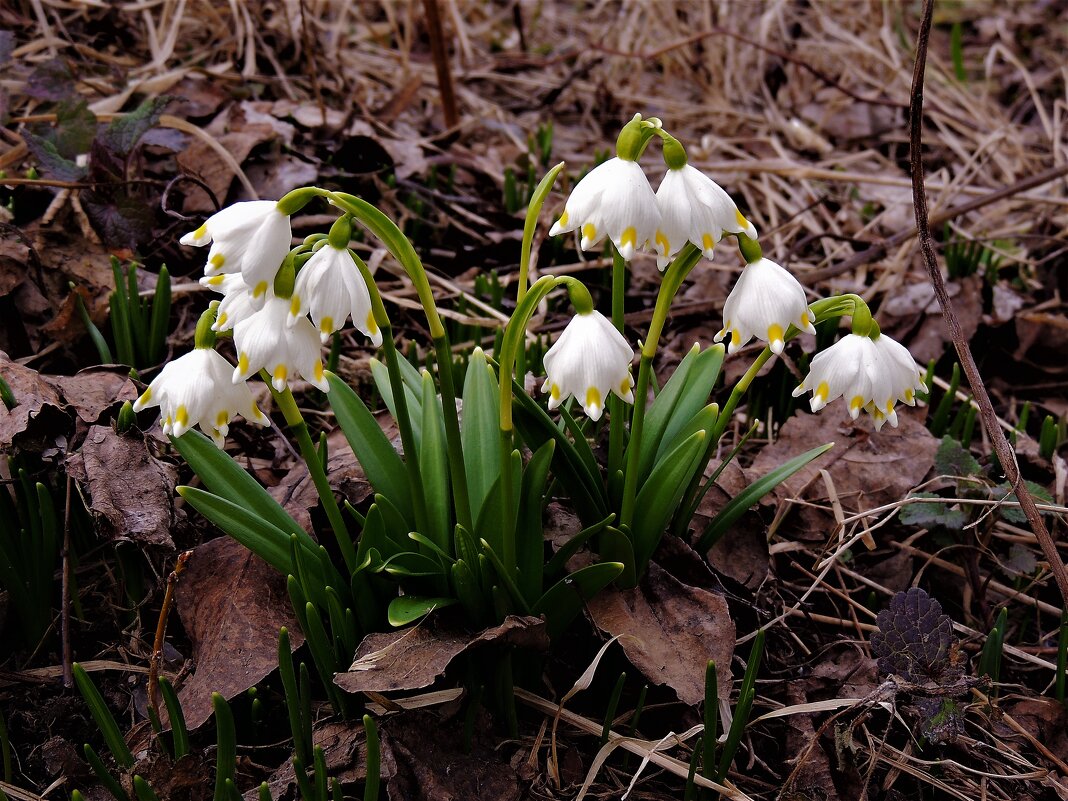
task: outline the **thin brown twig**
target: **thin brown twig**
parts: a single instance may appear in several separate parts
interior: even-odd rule
[[[150,658],[147,690],[149,707],[154,713],[158,714],[158,692],[159,672],[170,609],[173,603],[174,593],[176,585],[188,559],[192,554],[192,550],[182,552],[178,557],[173,571],[169,574],[155,634],[152,652]]]
[[[997,416],[956,314],[938,265],[932,241],[926,195],[923,184],[922,129],[923,84],[933,11],[933,0],[925,0],[917,40],[917,48],[909,114],[910,165],[912,176],[915,219],[921,254],[957,353],[979,409],[982,421],[998,459],[1034,532],[1064,600],[1068,605],[1068,574],[1031,494],[1021,477],[1015,454],[997,420]]]
[[[452,129],[458,124],[458,118],[454,88],[448,60],[448,55],[437,0],[423,0],[429,37],[443,108],[445,128]]]

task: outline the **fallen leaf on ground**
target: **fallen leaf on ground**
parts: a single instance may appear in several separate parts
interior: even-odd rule
[[[539,618],[508,616],[502,624],[472,634],[450,624],[448,615],[438,616],[403,630],[369,635],[361,642],[349,671],[335,676],[335,684],[350,693],[395,691],[420,689],[433,683],[456,657],[474,647],[492,643],[506,644],[540,650],[549,647],[544,621]]]
[[[323,747],[327,770],[330,779],[337,779],[344,787],[366,780],[367,755],[366,736],[363,727],[351,722],[326,722],[314,728],[312,734],[313,746]],[[296,781],[292,760],[287,759],[267,780],[273,799],[289,798],[296,787]],[[383,760],[381,775],[388,780],[393,776],[393,762]],[[251,789],[244,794],[245,801],[258,801],[258,789]]]
[[[800,412],[784,424],[775,443],[762,449],[746,473],[751,483],[805,450],[833,441],[836,446],[781,484],[765,499],[780,502],[798,497],[816,506],[797,506],[787,519],[788,536],[803,540],[825,540],[834,523],[826,486],[818,474],[819,469],[827,469],[846,515],[899,500],[921,482],[932,467],[939,441],[930,434],[915,411],[898,407],[899,428],[887,427],[876,433],[866,416],[854,423],[845,415],[844,404],[836,403],[816,416]]]
[[[110,426],[92,425],[80,449],[66,458],[69,474],[82,485],[88,508],[112,539],[127,539],[145,545],[174,549],[171,533],[176,517],[173,501],[177,482],[177,468],[154,457],[150,452],[144,438],[117,434]]]
[[[683,583],[653,562],[636,588],[623,590],[611,586],[592,598],[587,607],[597,628],[613,636],[627,635],[619,640],[629,660],[654,684],[671,686],[685,704],[696,705],[703,701],[705,667],[708,660],[714,660],[718,668],[720,697],[727,698],[731,687],[730,668],[736,633],[726,602],[722,596]]]
[[[391,763],[396,773],[386,784],[390,801],[514,801],[521,797],[522,789],[515,771],[504,757],[506,750],[494,748],[498,741],[488,720],[475,726],[470,751],[464,751],[463,737],[458,736],[458,721],[444,722],[433,712],[417,711],[400,714],[382,721],[380,727],[384,766]]]
[[[192,644],[196,669],[191,679],[180,688],[179,696],[189,729],[196,729],[212,715],[211,693],[218,692],[229,700],[256,684],[278,666],[278,632],[283,625],[289,629],[292,648],[296,650],[305,641],[291,610],[284,577],[239,543],[224,535],[196,548],[178,585],[177,607],[184,628]]]
[[[63,403],[54,386],[34,370],[8,360],[5,354],[0,353],[0,376],[7,382],[17,404],[10,410],[0,402],[0,449],[9,452],[16,439],[25,439],[35,436],[53,436],[57,433],[65,433],[69,428],[69,421],[61,410]],[[25,448],[25,442],[19,442]]]
[[[138,395],[136,387],[122,368],[117,372],[115,368],[105,367],[92,367],[81,371],[73,376],[48,376],[44,379],[57,389],[66,403],[70,405],[81,420],[89,424],[97,422],[105,411],[128,400],[133,401]]]

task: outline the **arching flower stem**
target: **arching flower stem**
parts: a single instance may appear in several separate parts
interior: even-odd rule
[[[687,245],[667,269],[658,293],[646,338],[642,344],[628,447],[627,448],[620,520],[621,526],[629,526],[633,518],[636,495],[641,442],[648,391],[653,362],[672,302],[683,281],[701,258],[701,251],[691,244]]]
[[[608,476],[613,476],[622,466],[625,422],[623,410],[624,406],[622,399],[613,394],[608,398],[610,415],[609,427]],[[613,245],[612,248],[613,258],[612,281],[612,300],[611,317],[613,325],[622,335],[624,328],[626,281],[626,262]]]

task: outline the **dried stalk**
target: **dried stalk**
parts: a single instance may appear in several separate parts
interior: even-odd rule
[[[184,570],[188,559],[193,554],[190,549],[179,554],[174,570],[169,574],[154,639],[153,648],[150,659],[147,690],[148,694],[149,708],[158,714],[158,691],[159,673],[170,609],[173,603],[175,587],[181,574]]]
[[[909,115],[910,162],[912,177],[914,207],[920,251],[961,364],[973,393],[982,421],[995,452],[1038,541],[1064,600],[1068,605],[1068,574],[1032,496],[1021,476],[1014,452],[998,423],[996,414],[959,322],[938,265],[932,241],[926,196],[923,184],[923,164],[921,147],[923,84],[933,11],[933,0],[925,0],[919,29]]]

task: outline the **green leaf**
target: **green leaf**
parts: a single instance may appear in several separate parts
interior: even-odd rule
[[[499,393],[497,382],[481,348],[476,347],[470,357],[464,383],[463,396],[462,444],[473,518],[478,520],[486,498],[501,472]]]
[[[695,343],[649,408],[643,428],[639,466],[639,485],[650,473],[655,465],[677,446],[679,432],[706,404],[717,379],[724,359],[724,347],[717,344],[703,351]]]
[[[422,426],[423,435],[419,458],[420,473],[423,481],[422,488],[426,503],[429,530],[425,533],[435,542],[439,549],[449,548],[449,538],[452,522],[452,508],[449,484],[449,472],[448,453],[440,403],[430,371],[424,371],[422,378]]]
[[[148,363],[153,364],[159,363],[165,353],[166,343],[170,321],[170,313],[172,296],[170,276],[167,267],[164,265],[160,268],[150,314],[148,352]]]
[[[729,502],[706,528],[699,541],[696,550],[705,554],[742,514],[768,493],[799,470],[834,446],[833,442],[812,449],[790,460],[756,481]]]
[[[315,542],[259,483],[207,437],[195,430],[190,430],[178,438],[170,437],[171,442],[207,488],[213,493],[239,506],[288,535],[292,533],[298,534],[304,545],[314,551],[317,547]]]
[[[452,584],[457,596],[470,620],[472,626],[483,625],[488,618],[488,605],[472,568],[464,560],[458,560],[451,566]]]
[[[543,514],[545,504],[544,491],[555,447],[554,441],[549,440],[534,453],[523,472],[518,514],[515,533],[516,541],[516,563],[519,575],[518,583],[525,598],[536,598],[542,590],[542,569],[544,562],[544,547]]]
[[[438,597],[428,597],[409,595],[405,595],[393,599],[389,605],[387,613],[387,620],[393,627],[401,627],[424,617],[432,611],[454,605],[459,602],[456,598]]]
[[[407,378],[408,371],[413,369],[405,358],[397,358],[402,374],[402,381],[405,391],[405,398],[416,448],[421,451],[422,423],[421,379],[417,375],[414,387]],[[397,419],[396,405],[386,365],[372,358],[370,364],[373,378],[386,406],[395,420]],[[407,496],[393,496],[399,498]]]
[[[117,763],[124,768],[131,768],[134,763],[134,758],[121,733],[114,717],[106,705],[102,696],[82,666],[76,662],[72,666],[72,672],[77,687],[87,704],[98,729]]]
[[[981,471],[979,463],[956,439],[948,435],[943,437],[940,445],[935,455],[934,468],[937,474],[961,477],[967,477],[979,475]]]
[[[632,542],[623,531],[613,526],[607,526],[601,535],[598,548],[599,554],[603,560],[622,564],[624,568],[618,580],[619,587],[629,588],[637,585],[639,578],[636,568],[634,548]]]
[[[375,491],[387,497],[398,499],[406,498],[409,494],[408,475],[402,460],[363,401],[340,377],[328,372],[326,376],[330,388],[328,399],[346,439],[364,470],[365,474]],[[414,524],[414,515],[409,520],[409,525]],[[405,505],[411,514],[410,504]]]
[[[1020,525],[1027,523],[1026,515],[1021,508],[1003,505],[998,507],[998,515],[1008,522]],[[1044,487],[1029,480],[1024,481],[1035,502],[1050,505],[1055,503],[1054,499]],[[1005,497],[1005,493],[1010,493],[1011,485],[1007,482],[997,486],[998,491],[997,499],[1004,497],[1007,502],[1019,502],[1016,494],[1012,493]],[[1053,514],[1053,512],[1040,510],[1040,514]]]
[[[920,526],[928,528],[938,526],[954,531],[960,531],[967,522],[967,515],[961,510],[949,509],[946,503],[915,503],[907,505],[901,509],[898,518],[900,522],[904,524]],[[910,497],[919,498],[940,498],[936,493],[913,493]]]
[[[443,575],[445,569],[437,560],[414,551],[410,551],[394,555],[383,564],[383,570],[391,575],[406,577],[419,577]]]
[[[707,435],[704,431],[698,431],[680,444],[659,463],[638,491],[631,531],[631,539],[634,545],[635,573],[640,576],[644,571],[663,534],[668,521],[682,499],[691,476],[702,456]]]
[[[175,98],[171,96],[162,95],[144,101],[134,111],[114,117],[100,137],[102,144],[115,154],[125,157],[131,153],[145,133],[157,125],[164,110]]]
[[[571,622],[582,610],[586,602],[598,592],[617,578],[623,572],[624,566],[617,562],[602,562],[581,569],[565,577],[552,586],[532,607],[531,612],[535,614],[545,614],[547,622],[547,629],[550,637],[555,637],[563,633]]]
[[[614,521],[616,517],[615,513],[611,513],[602,520],[578,532],[559,549],[545,566],[544,573],[548,576],[553,576],[563,572],[566,562],[592,537],[600,532],[608,525]]]

